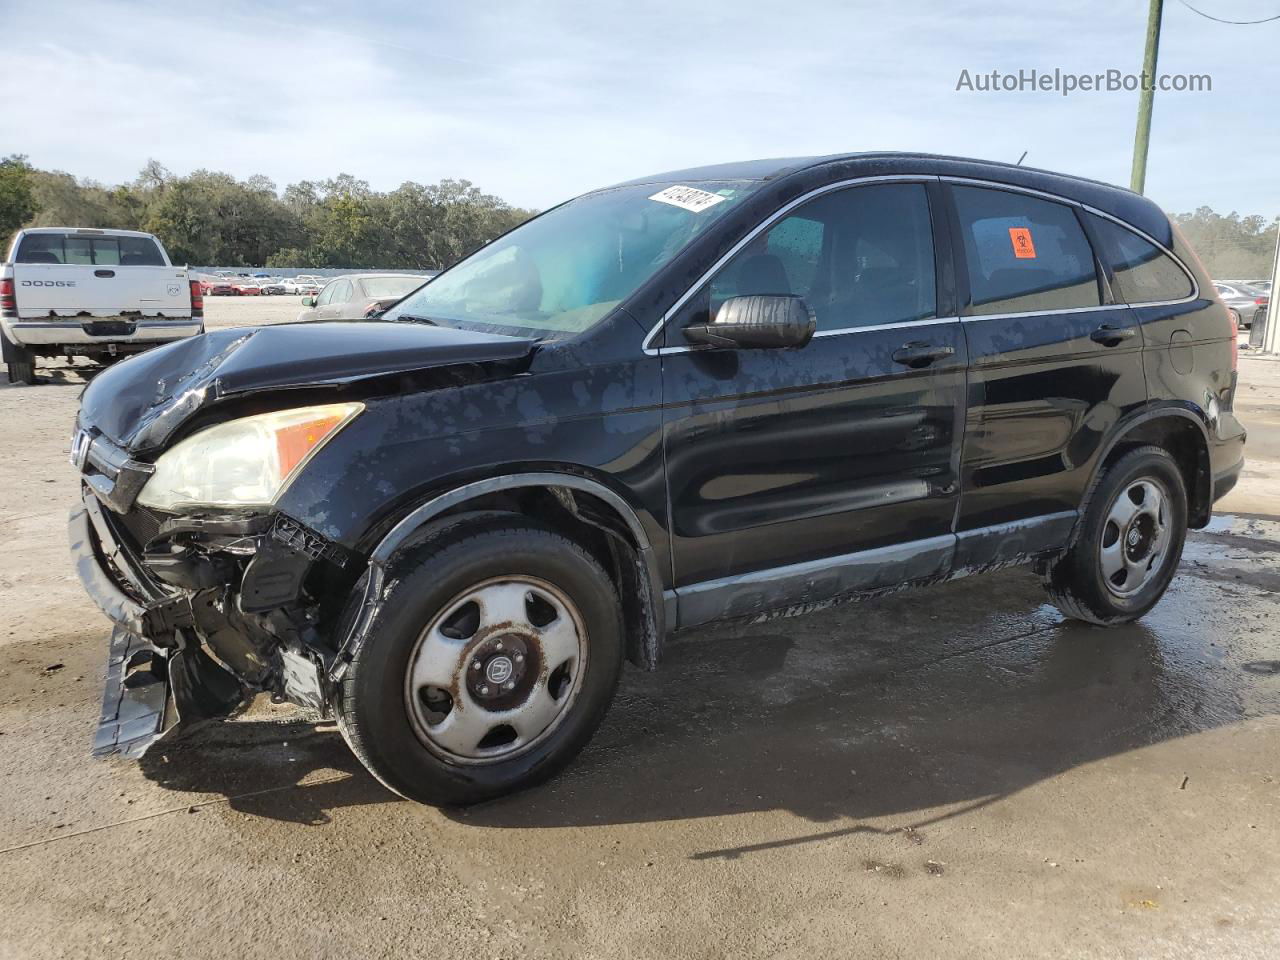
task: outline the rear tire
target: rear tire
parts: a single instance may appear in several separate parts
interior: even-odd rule
[[[1171,456],[1158,446],[1143,446],[1124,454],[1096,480],[1085,501],[1073,544],[1045,570],[1044,584],[1053,604],[1067,617],[1098,625],[1117,625],[1139,619],[1161,599],[1176,571],[1185,541],[1188,514],[1187,499],[1182,473]]]
[[[618,682],[623,656],[621,609],[613,583],[599,564],[581,546],[535,520],[515,515],[501,515],[449,528],[394,568],[368,631],[341,684],[335,707],[340,729],[356,756],[386,787],[407,798],[430,804],[468,804],[514,792],[549,778],[570,762],[587,743],[606,713]],[[352,622],[363,596],[358,586],[341,622]]]
[[[35,355],[31,350],[15,344],[6,343],[6,363],[8,379],[12,383],[20,383],[32,386],[36,381],[35,367],[36,369]]]

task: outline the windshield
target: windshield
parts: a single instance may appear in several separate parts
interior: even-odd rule
[[[383,299],[395,296],[402,296],[422,284],[426,278],[413,276],[381,277],[367,278],[362,281],[365,290],[368,296],[378,299]]]
[[[555,335],[580,333],[598,322],[698,235],[736,205],[757,185],[754,181],[716,181],[689,185],[652,183],[620,187],[585,195],[554,209],[507,234],[445,272],[389,310],[384,319],[423,319],[448,325],[455,323]]]

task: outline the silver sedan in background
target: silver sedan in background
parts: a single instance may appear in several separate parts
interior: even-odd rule
[[[1257,313],[1268,306],[1270,296],[1267,292],[1243,283],[1235,283],[1215,282],[1214,286],[1224,303],[1235,317],[1239,327],[1246,328],[1251,327]]]
[[[298,316],[298,321],[321,320],[363,320],[380,313],[434,276],[433,272],[428,275],[378,274],[356,274],[338,277],[329,281],[317,296],[304,297],[302,303],[305,309]]]

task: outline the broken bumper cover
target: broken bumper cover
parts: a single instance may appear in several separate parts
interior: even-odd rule
[[[186,596],[168,596],[159,592],[149,577],[139,571],[136,558],[116,540],[94,496],[87,492],[82,503],[71,511],[67,525],[74,564],[86,591],[113,623],[102,708],[93,747],[94,755],[140,756],[156,739],[176,728],[200,720],[226,716],[244,701],[241,683],[203,651],[189,626],[190,608]],[[119,581],[120,576],[128,579],[129,593]],[[164,646],[152,641],[152,637],[164,638]],[[145,603],[134,597],[152,597]]]
[[[167,664],[164,657],[142,638],[117,625],[111,635],[102,708],[92,751],[95,756],[118,754],[128,757],[139,757],[165,731],[170,702]]]

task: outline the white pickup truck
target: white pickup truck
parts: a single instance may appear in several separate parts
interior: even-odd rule
[[[190,281],[186,267],[173,267],[161,243],[152,235],[135,231],[56,227],[23,229],[16,234],[0,270],[0,343],[10,382],[34,383],[36,357],[86,356],[104,363],[171,341],[203,332],[203,304],[198,281]]]

